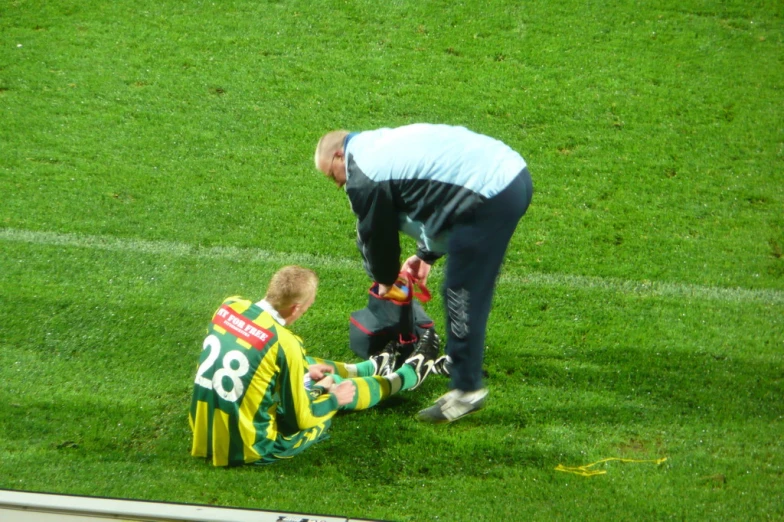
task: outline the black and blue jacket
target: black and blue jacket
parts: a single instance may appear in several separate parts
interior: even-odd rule
[[[445,254],[449,232],[455,223],[470,216],[472,210],[503,190],[526,166],[525,160],[516,152],[499,140],[473,132],[463,127],[428,124],[415,124],[392,129],[388,128],[349,134],[344,145],[347,175],[345,189],[357,220],[357,245],[363,256],[366,271],[378,283],[393,284],[400,269],[400,245],[398,233],[402,231],[417,240],[417,256],[430,264]]]

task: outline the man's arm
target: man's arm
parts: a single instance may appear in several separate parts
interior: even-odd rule
[[[357,172],[357,176],[352,179],[352,186],[346,189],[354,214],[357,218],[357,246],[363,257],[366,271],[370,277],[381,284],[390,285],[396,280],[400,269],[400,248],[398,228],[398,216],[391,197],[385,184],[377,184],[367,179],[361,172]]]

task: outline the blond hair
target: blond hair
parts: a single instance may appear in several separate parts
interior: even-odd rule
[[[317,169],[321,171],[325,171],[324,165],[331,161],[334,153],[342,149],[345,138],[350,132],[346,130],[334,130],[324,135],[318,142],[314,156],[314,162]]]
[[[313,270],[294,265],[281,268],[272,276],[264,299],[278,311],[280,312],[296,304],[303,304],[315,298],[318,282],[318,277]]]

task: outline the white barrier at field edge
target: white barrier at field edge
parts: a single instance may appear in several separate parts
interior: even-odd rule
[[[151,522],[371,522],[367,519],[350,519],[342,517],[223,507],[191,504],[183,504],[64,495],[7,490],[0,490],[0,522],[114,522],[120,521]]]

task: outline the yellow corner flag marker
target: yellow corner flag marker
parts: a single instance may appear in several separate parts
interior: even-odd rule
[[[589,468],[608,461],[618,461],[628,463],[653,463],[659,465],[667,460],[667,456],[659,459],[647,460],[628,459],[611,457],[586,465],[573,467],[564,466],[560,463],[554,470],[580,475],[585,477],[606,474],[607,470],[594,470]]]

